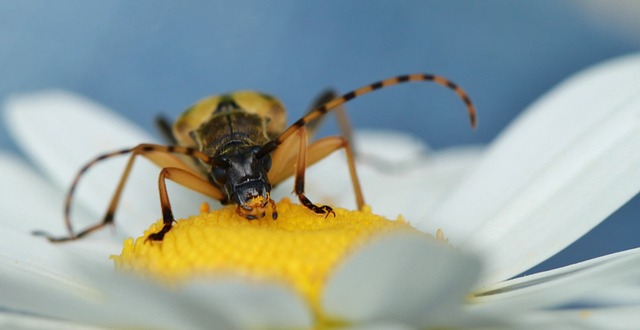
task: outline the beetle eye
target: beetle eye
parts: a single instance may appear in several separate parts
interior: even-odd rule
[[[266,155],[266,156],[262,158],[263,167],[267,173],[269,171],[272,165],[272,160],[270,155]]]
[[[254,154],[258,154],[258,153],[262,148],[259,146],[255,146],[251,148],[251,152]]]
[[[213,164],[215,167],[228,168],[230,165],[229,161],[227,157],[219,156],[217,156],[212,158]]]
[[[267,173],[270,169],[272,165],[271,156],[267,154],[263,156],[259,155],[259,153],[262,149],[262,147],[258,146],[254,146],[256,147],[251,148],[251,152],[253,153],[257,160],[262,162],[262,166]]]
[[[226,168],[215,166],[217,167],[213,167],[212,171],[212,175],[215,182],[223,186],[226,182],[228,177]]]
[[[212,177],[217,184],[223,185],[226,183],[228,175],[227,170],[230,166],[229,159],[224,156],[216,156],[212,158],[213,164],[211,173]]]

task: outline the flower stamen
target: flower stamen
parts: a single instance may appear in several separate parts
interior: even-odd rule
[[[286,283],[306,299],[317,316],[322,314],[319,304],[323,287],[333,271],[349,254],[375,237],[392,232],[419,232],[404,221],[393,221],[373,214],[367,206],[361,211],[351,211],[335,208],[336,217],[319,217],[304,207],[290,202],[286,199],[278,203],[280,214],[277,220],[265,219],[248,220],[237,215],[233,205],[207,213],[207,207],[201,206],[201,215],[179,220],[160,242],[146,242],[146,237],[162,228],[162,220],[156,222],[140,237],[134,241],[131,237],[125,241],[121,256],[112,256],[117,270],[144,274],[171,282],[179,282],[195,276],[219,277],[232,275],[259,281],[277,281]]]

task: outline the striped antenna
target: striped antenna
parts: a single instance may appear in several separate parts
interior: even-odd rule
[[[353,99],[376,90],[403,83],[410,82],[433,82],[451,89],[455,92],[466,105],[470,121],[471,127],[475,129],[477,122],[476,110],[467,93],[460,87],[451,81],[441,76],[430,74],[412,74],[397,76],[376,82],[352,91],[330,101],[315,109],[294,123],[288,128],[276,139],[264,145],[257,155],[259,158],[265,156],[273,151],[285,140],[299,129],[304,126],[309,122],[322,116],[339,106]]]

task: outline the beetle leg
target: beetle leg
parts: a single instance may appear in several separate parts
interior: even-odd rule
[[[335,151],[343,148],[345,151],[347,163],[358,208],[361,209],[365,203],[355,164],[355,157],[346,139],[338,136],[332,136],[323,138],[312,143],[305,149],[306,153],[306,168],[323,159]],[[275,185],[294,174],[298,175],[298,168],[301,168],[298,164],[299,155],[297,151],[291,150],[294,144],[301,138],[299,134],[297,134],[282,144],[283,149],[278,148],[272,157],[273,164],[272,169],[269,173],[270,182]],[[302,184],[304,186],[304,174],[303,172]],[[286,152],[291,151],[291,153]]]
[[[358,208],[361,209],[364,205],[364,200],[355,165],[355,159],[347,140],[341,137],[330,137],[319,140],[315,142],[307,149],[307,138],[306,129],[302,127],[297,134],[299,146],[295,171],[295,176],[294,191],[302,204],[316,213],[323,214],[335,214],[331,208],[326,205],[318,206],[314,204],[308,199],[304,193],[305,174],[307,166],[307,156],[309,155],[313,163],[324,158],[336,150],[341,148],[345,149],[350,174]]]
[[[174,221],[174,219],[170,203],[166,187],[166,179],[171,180],[183,186],[191,189],[195,191],[214,198],[219,197],[220,191],[208,181],[191,171],[180,168],[172,167],[164,167],[160,173],[159,178],[159,190],[163,219],[163,227],[159,232],[149,235],[146,240],[161,241],[166,233],[171,229]]]
[[[174,135],[172,131],[172,125],[170,121],[166,117],[162,115],[158,115],[155,119],[155,124],[158,130],[165,140],[166,143],[177,146],[178,142]]]
[[[310,113],[317,108],[337,97],[337,93],[332,89],[327,89],[318,95],[314,100],[311,107],[306,114]],[[312,137],[315,133],[317,129],[324,120],[325,116],[322,116],[308,122],[306,125],[308,132],[309,137]]]
[[[189,148],[177,146],[167,146],[151,144],[141,144],[135,147],[101,155],[92,160],[83,167],[76,176],[66,196],[64,213],[65,223],[69,233],[69,237],[54,237],[42,232],[34,232],[34,234],[44,236],[53,242],[59,242],[73,240],[80,238],[107,225],[112,224],[114,220],[114,215],[118,205],[120,197],[133,165],[135,159],[137,155],[141,155],[150,160],[160,167],[173,167],[180,168],[188,172],[192,172],[203,180],[205,180],[199,173],[173,155],[174,154],[181,154],[200,159],[206,162],[210,161],[209,157],[199,151]],[[115,191],[113,195],[102,222],[84,229],[78,233],[74,233],[70,218],[71,207],[73,199],[73,195],[82,175],[89,169],[99,162],[103,160],[125,154],[131,154]],[[223,193],[212,186],[215,190],[212,189],[210,196],[219,200],[224,197]]]
[[[354,155],[355,151],[353,148],[353,132],[344,106],[340,105],[333,109],[335,113],[342,138],[343,136],[347,141]],[[320,94],[315,100],[311,109],[306,113],[308,114],[327,103],[339,97],[336,91],[332,89],[327,89]],[[306,125],[309,137],[313,136],[325,117],[326,116],[320,116],[308,122]]]
[[[298,132],[299,148],[295,175],[294,192],[302,204],[317,214],[325,214],[325,216],[332,213],[335,217],[335,213],[331,207],[326,205],[316,205],[309,200],[304,193],[304,186],[307,155],[307,133],[306,128],[302,127]]]
[[[327,137],[312,143],[307,152],[309,159],[318,160],[326,157],[333,152],[341,148],[344,149],[350,176],[355,196],[358,209],[362,209],[365,204],[363,194],[357,173],[355,163],[355,156],[353,151],[348,142],[345,138],[337,136],[330,137]]]

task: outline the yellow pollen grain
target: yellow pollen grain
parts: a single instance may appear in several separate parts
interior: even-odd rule
[[[316,315],[321,315],[319,300],[324,286],[332,271],[350,252],[377,236],[393,232],[418,232],[405,221],[394,221],[372,214],[369,208],[359,211],[350,211],[337,208],[334,216],[316,215],[305,207],[291,203],[285,199],[277,204],[278,216],[277,220],[267,217],[251,221],[237,215],[233,205],[209,212],[202,206],[202,214],[177,221],[161,242],[146,241],[147,236],[162,229],[162,221],[155,222],[140,238],[125,240],[121,256],[112,256],[117,270],[147,275],[171,282],[179,282],[195,276],[238,276],[254,280],[278,281],[289,285],[306,299]]]
[[[252,207],[257,207],[261,206],[265,204],[265,198],[261,196],[256,196],[247,202],[247,206]]]
[[[210,211],[210,207],[208,203],[202,203],[200,207],[200,212],[201,214],[205,213],[209,213]]]

